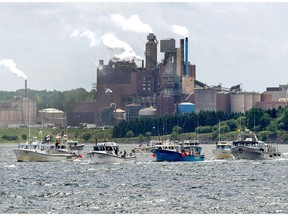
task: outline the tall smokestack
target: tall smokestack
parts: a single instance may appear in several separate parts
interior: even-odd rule
[[[186,37],[185,40],[185,76],[188,76],[189,75],[188,68],[188,37]]]
[[[27,98],[27,79],[25,79],[25,98]]]
[[[184,67],[185,63],[184,65],[184,52],[185,48],[183,47],[185,47],[184,43],[184,39],[180,39],[180,48],[181,52],[180,50],[181,54],[181,75],[184,75],[184,69],[185,71]]]

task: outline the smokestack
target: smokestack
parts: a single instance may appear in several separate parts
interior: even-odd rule
[[[188,68],[188,37],[186,37],[185,40],[185,76],[188,76],[189,75]]]
[[[27,98],[27,79],[25,79],[25,98]]]
[[[184,61],[184,39],[180,39],[180,48],[181,52],[180,50],[181,54],[181,75],[185,74],[184,73],[184,64],[185,66]]]

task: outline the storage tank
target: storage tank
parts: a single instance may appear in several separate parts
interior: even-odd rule
[[[124,120],[125,118],[125,114],[124,116],[125,112],[125,111],[121,109],[116,109],[113,113],[114,118],[117,120]]]
[[[146,108],[139,110],[139,117],[151,117],[156,116],[157,110],[151,106],[152,107]]]
[[[141,105],[140,104],[132,103],[133,104],[126,105],[126,117],[128,121],[133,119],[137,119],[139,115],[139,110],[141,109]]]
[[[177,114],[180,114],[191,113],[195,111],[195,105],[192,103],[188,102],[184,102],[177,105]]]

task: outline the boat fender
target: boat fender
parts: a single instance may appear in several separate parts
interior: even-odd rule
[[[185,157],[185,153],[181,153],[181,156],[182,158]]]

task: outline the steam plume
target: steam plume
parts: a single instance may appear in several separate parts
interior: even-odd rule
[[[87,38],[90,44],[90,47],[92,47],[96,45],[97,43],[97,41],[93,32],[89,30],[83,30],[79,31],[77,30],[73,30],[73,31],[69,37],[71,38],[76,37],[83,37]]]
[[[172,29],[173,33],[175,33],[182,36],[183,37],[188,37],[188,29],[185,27],[184,26],[172,25]]]
[[[123,51],[124,52],[119,55],[115,55],[114,58],[114,60],[119,61],[123,60],[127,61],[138,60],[142,60],[143,58],[139,56],[137,56],[135,52],[133,50],[130,45],[125,42],[122,41],[116,37],[111,33],[107,33],[101,37],[103,44],[108,48],[113,50],[116,49]]]
[[[153,33],[153,31],[151,27],[147,24],[143,23],[139,18],[138,15],[133,15],[129,18],[125,19],[121,14],[112,14],[111,16],[110,14],[110,19],[120,26],[123,30],[128,31],[130,31],[140,33]]]
[[[27,76],[23,73],[25,72],[23,72],[17,68],[15,63],[13,59],[2,59],[0,62],[0,66],[4,66],[5,67],[11,72],[15,74],[19,77],[24,79],[27,80]]]

